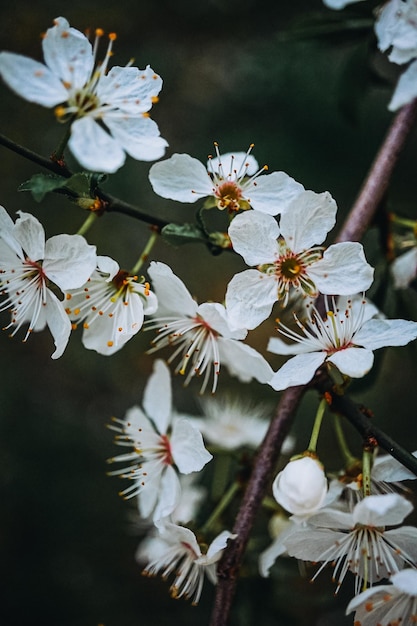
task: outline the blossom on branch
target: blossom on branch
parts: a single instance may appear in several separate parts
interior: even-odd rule
[[[28,324],[28,329],[23,341],[27,340],[31,332],[42,331],[47,325],[52,335],[56,348],[51,357],[55,359],[61,356],[65,349],[71,332],[71,324],[62,302],[58,297],[57,292],[79,287],[89,278],[96,265],[96,247],[88,244],[82,236],[62,234],[54,236],[45,241],[45,233],[43,227],[35,217],[27,213],[20,212],[15,224],[2,206],[0,208],[0,295],[6,297],[0,306],[0,311],[11,310],[11,321],[4,329],[13,329],[10,335],[14,336],[23,325]]]
[[[304,296],[316,297],[319,293],[345,295],[367,289],[373,281],[373,269],[366,261],[361,243],[354,242],[337,243],[326,249],[321,245],[330,229],[334,226],[337,208],[335,202],[329,193],[317,194],[311,191],[305,191],[292,201],[288,211],[281,216],[279,225],[274,217],[256,212],[250,212],[237,215],[230,224],[228,231],[234,250],[242,256],[247,264],[258,268],[244,271],[235,275],[229,283],[226,294],[226,305],[230,319],[239,327],[245,322],[247,329],[253,329],[269,316],[276,300],[286,307],[292,290]]]
[[[216,390],[221,364],[225,364],[231,375],[236,376],[243,382],[248,382],[254,378],[261,383],[267,383],[274,372],[265,359],[255,349],[241,342],[247,335],[246,328],[232,329],[225,307],[218,303],[207,302],[199,305],[192,297],[184,284],[165,263],[152,262],[148,270],[158,301],[158,309],[154,318],[148,325],[148,329],[156,329],[158,333],[153,341],[154,347],[147,352],[152,353],[164,347],[173,347],[174,351],[168,360],[169,364],[178,356],[180,360],[175,372],[185,375],[185,386],[195,376],[204,375],[201,393],[205,391],[212,371],[213,375],[212,394]]]
[[[354,626],[394,626],[402,624],[405,626],[417,623],[417,570],[407,568],[390,576],[390,584],[376,586],[366,590],[353,598],[346,609],[346,614],[355,611]]]
[[[58,121],[71,122],[71,135],[68,146],[82,167],[94,171],[113,173],[122,166],[125,160],[125,153],[138,160],[149,161],[157,159],[164,154],[167,142],[161,137],[156,123],[149,118],[148,112],[156,101],[162,86],[162,79],[148,66],[143,71],[129,64],[125,67],[115,66],[107,72],[108,61],[112,55],[112,45],[117,35],[109,33],[109,44],[103,63],[95,63],[100,38],[104,34],[101,29],[96,29],[96,39],[93,47],[84,34],[70,26],[65,18],[59,17],[54,20],[54,26],[48,29],[42,41],[45,64],[17,54],[8,52],[0,52],[0,74],[8,86],[20,96],[27,100],[49,108],[54,107]]]
[[[171,514],[179,503],[181,491],[178,473],[183,474],[200,471],[213,456],[205,449],[201,434],[196,427],[191,424],[187,418],[178,415],[173,411],[170,371],[163,361],[157,360],[154,365],[154,369],[145,387],[143,399],[143,409],[137,406],[129,409],[124,420],[113,420],[118,425],[111,428],[117,432],[116,444],[134,448],[129,452],[109,459],[109,463],[130,461],[132,465],[110,473],[132,481],[132,485],[120,493],[127,498],[138,496],[139,512],[143,518],[148,518],[152,515],[154,522]]]
[[[267,167],[260,168],[251,153],[252,145],[246,153],[240,152],[221,155],[215,142],[217,157],[208,159],[207,168],[198,160],[186,154],[175,154],[167,160],[154,164],[150,169],[149,178],[155,193],[163,197],[186,203],[192,203],[201,198],[207,198],[206,207],[216,206],[221,210],[227,209],[230,213],[251,208],[272,215],[286,212],[291,200],[305,189],[302,185],[283,172],[275,172],[263,176],[259,176]]]
[[[301,457],[290,460],[283,470],[279,472],[274,481],[272,486],[272,490],[275,500],[285,509],[289,512],[300,517],[309,516],[322,507],[328,492],[328,488],[327,479],[322,465],[316,457],[306,455]]]
[[[177,598],[184,597],[192,600],[192,604],[198,604],[201,594],[205,576],[215,585],[217,581],[217,564],[220,560],[229,540],[238,536],[226,531],[220,533],[203,552],[194,533],[188,528],[174,524],[168,521],[157,524],[160,532],[159,537],[155,537],[153,545],[147,545],[147,554],[149,561],[143,573],[149,576],[155,576],[160,573],[163,578],[167,578],[171,573],[175,573],[175,579],[170,588],[171,597]]]
[[[334,365],[341,373],[353,378],[362,378],[371,368],[374,360],[373,351],[380,348],[390,346],[403,346],[417,338],[417,322],[398,319],[392,320],[374,318],[375,308],[364,300],[346,297],[341,297],[336,301],[332,297],[331,306],[325,297],[326,319],[322,318],[315,306],[307,305],[307,319],[302,322],[294,315],[295,321],[301,332],[297,332],[279,323],[278,330],[281,334],[291,340],[291,345],[276,337],[269,339],[268,350],[276,354],[285,355],[295,355],[284,364],[273,376],[269,384],[276,390],[283,390],[292,386],[308,383],[313,377],[317,369],[325,363]]]
[[[97,260],[97,267],[86,283],[77,289],[66,291],[66,310],[75,328],[79,322],[83,322],[83,332],[82,343],[88,349],[92,349],[103,355],[110,355],[121,349],[142,327],[145,314],[149,315],[155,312],[157,308],[157,299],[146,282],[138,282],[138,278],[119,268],[117,262],[110,258],[100,256]]]
[[[313,581],[328,563],[334,565],[333,577],[338,591],[349,569],[356,577],[354,593],[358,593],[363,583],[371,586],[381,579],[388,577],[406,566],[417,567],[417,527],[403,526],[386,530],[385,527],[399,526],[413,508],[410,502],[398,494],[368,495],[354,507],[352,512],[330,507],[323,509],[309,517],[307,524],[298,528],[285,539],[285,547],[289,555],[307,561],[323,563],[314,576]]]

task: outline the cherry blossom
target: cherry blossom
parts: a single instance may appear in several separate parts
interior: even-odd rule
[[[196,202],[200,198],[210,198],[206,203],[207,208],[214,205],[221,210],[226,209],[231,212],[252,208],[259,211],[273,215],[286,212],[291,200],[304,190],[303,186],[283,172],[275,172],[263,176],[259,176],[267,167],[259,168],[258,163],[250,153],[252,145],[246,153],[240,152],[221,155],[215,142],[217,156],[209,159],[206,167],[198,160],[186,154],[175,154],[167,160],[155,164],[150,168],[149,178],[155,192],[162,197],[186,203]]]
[[[206,575],[213,584],[217,584],[217,565],[229,540],[237,537],[226,530],[220,533],[203,552],[194,533],[188,528],[167,521],[157,524],[161,535],[156,537],[153,544],[147,546],[147,553],[149,561],[145,568],[144,573],[150,576],[155,576],[160,573],[164,579],[174,572],[175,578],[170,588],[171,596],[175,598],[185,597],[192,600],[192,604],[198,604]]]
[[[417,570],[408,568],[393,574],[390,578],[390,584],[379,585],[366,590],[353,598],[347,607],[346,614],[355,611],[354,626],[393,626],[401,624],[407,625],[417,623]]]
[[[157,360],[154,365],[154,369],[145,387],[143,399],[143,409],[137,406],[129,409],[124,420],[115,419],[113,429],[117,432],[116,443],[123,446],[134,447],[132,451],[109,459],[109,463],[130,461],[132,465],[110,473],[130,480],[133,484],[120,493],[127,498],[138,496],[138,504],[140,513],[143,518],[148,518],[152,515],[154,522],[169,515],[174,511],[180,500],[180,485],[178,473],[187,474],[201,470],[213,456],[205,449],[201,434],[187,419],[176,414],[173,410],[170,371],[163,361]]]
[[[417,57],[417,6],[414,0],[391,0],[382,7],[375,24],[375,30],[378,40],[378,47],[383,52],[390,50],[389,56],[389,60],[398,64],[404,64]]]
[[[121,349],[142,327],[145,314],[149,315],[155,312],[157,308],[157,299],[146,282],[138,282],[138,277],[129,275],[128,271],[120,270],[118,263],[109,257],[98,257],[97,267],[86,283],[76,290],[70,290],[66,292],[66,310],[75,328],[79,322],[83,321],[83,345],[88,349],[92,349],[103,355],[110,355]]]
[[[151,161],[159,158],[164,154],[167,142],[161,138],[156,123],[149,118],[148,112],[156,101],[162,86],[162,79],[148,66],[143,71],[131,66],[121,67],[115,66],[107,72],[108,62],[112,54],[112,47],[117,35],[109,33],[109,44],[103,63],[96,63],[99,40],[103,34],[102,29],[97,29],[93,47],[84,34],[71,27],[65,18],[59,17],[54,20],[54,26],[48,29],[42,41],[45,64],[11,52],[0,52],[0,74],[8,86],[17,94],[27,100],[48,108],[54,107],[58,121],[71,121],[71,136],[68,144],[71,151],[82,167],[93,171],[114,172],[122,166],[125,160],[125,153],[138,160]]]
[[[42,331],[47,325],[52,335],[56,348],[52,355],[53,360],[60,357],[65,350],[71,331],[71,324],[59,296],[59,291],[80,287],[93,272],[96,265],[96,247],[88,245],[84,238],[78,235],[58,234],[45,241],[45,232],[43,227],[35,217],[28,213],[18,212],[19,216],[14,224],[4,208],[0,206],[0,294],[5,297],[0,310],[11,310],[11,321],[5,329],[13,329],[10,335],[14,336],[23,325],[28,324],[28,329],[23,341],[27,340],[31,332]]]
[[[287,511],[300,517],[308,516],[319,509],[323,504],[328,492],[328,488],[327,479],[322,466],[318,459],[307,455],[291,460],[278,474],[275,478],[272,487],[272,491],[275,499]]]
[[[369,495],[356,504],[351,512],[331,507],[325,508],[309,517],[307,524],[298,528],[285,539],[285,547],[289,555],[307,561],[323,563],[314,576],[313,581],[328,563],[334,566],[333,578],[339,588],[349,570],[356,576],[355,593],[358,593],[362,583],[372,586],[376,582],[393,574],[407,565],[414,566],[417,562],[417,528],[406,526],[385,530],[386,526],[392,527],[400,525],[413,508],[410,502],[398,494]]]
[[[334,226],[337,208],[335,202],[329,193],[318,194],[307,190],[291,202],[289,209],[280,219],[279,225],[274,217],[256,212],[249,212],[238,215],[232,220],[228,231],[234,250],[242,256],[247,264],[258,268],[244,271],[235,275],[229,283],[226,294],[226,305],[231,322],[240,327],[245,319],[246,328],[253,329],[269,316],[276,300],[286,307],[292,290],[309,297],[316,297],[319,291],[326,294],[347,294],[367,289],[373,281],[373,269],[366,261],[361,243],[347,242],[331,245],[327,250],[321,245],[330,229]]]
[[[253,348],[241,342],[247,335],[247,329],[241,328],[232,330],[225,307],[218,303],[211,302],[199,304],[194,300],[182,281],[178,278],[166,264],[159,262],[151,262],[148,272],[158,300],[158,309],[152,322],[148,323],[148,328],[157,330],[158,334],[153,341],[154,346],[148,353],[152,353],[164,347],[173,347],[174,351],[167,362],[171,362],[177,357],[181,357],[175,371],[185,376],[185,386],[195,376],[204,375],[201,393],[205,392],[210,376],[210,369],[213,373],[212,393],[216,390],[221,364],[225,364],[231,375],[236,376],[243,382],[248,382],[254,378],[262,383],[269,382],[273,372],[266,360]]]
[[[334,365],[341,373],[353,378],[363,377],[372,367],[374,358],[373,350],[388,346],[404,346],[417,337],[417,323],[412,321],[374,318],[375,308],[368,305],[366,301],[350,297],[340,297],[337,302],[332,297],[331,306],[325,298],[326,316],[324,320],[314,306],[308,307],[307,319],[303,322],[295,316],[296,323],[301,332],[297,332],[281,324],[278,327],[279,332],[294,343],[289,344],[278,338],[271,338],[268,345],[268,350],[276,354],[287,355],[296,355],[290,359],[275,373],[270,382],[272,387],[277,390],[282,390],[292,386],[309,383],[318,368],[325,363]]]

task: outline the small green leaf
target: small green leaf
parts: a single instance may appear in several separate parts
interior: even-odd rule
[[[94,195],[92,191],[97,185],[97,175],[92,173],[82,172],[72,175],[70,178],[66,179],[65,187],[74,193],[77,197],[90,198]]]
[[[21,184],[18,189],[20,191],[30,191],[33,197],[36,202],[41,202],[47,193],[64,188],[67,182],[67,178],[58,175],[42,174],[39,173],[34,175],[27,181]]]
[[[166,241],[175,246],[179,246],[184,244],[201,241],[202,242],[207,243],[207,238],[204,232],[195,224],[189,223],[180,224],[170,223],[163,228],[161,234]]]

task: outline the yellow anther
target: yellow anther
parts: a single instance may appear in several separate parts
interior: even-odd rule
[[[115,41],[117,38],[117,34],[113,32],[111,33],[109,33],[108,37],[111,41]]]
[[[95,33],[96,36],[98,37],[102,37],[104,34],[104,30],[101,28],[96,28]]]
[[[152,96],[151,99],[152,103],[155,104],[159,102],[159,97],[157,96]]]
[[[144,287],[144,292],[145,296],[149,296],[150,290],[150,286],[149,282],[145,282]]]
[[[107,344],[108,347],[112,347],[113,345],[113,341],[108,341]]]
[[[65,107],[61,106],[57,106],[55,109],[55,116],[59,118],[64,116],[66,112],[66,111]]]

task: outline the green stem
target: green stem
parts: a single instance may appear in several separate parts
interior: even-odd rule
[[[57,161],[61,161],[63,157],[63,154],[69,140],[71,132],[71,124],[68,124],[68,125],[64,134],[61,140],[53,154],[53,160]]]
[[[228,506],[233,499],[235,495],[239,490],[241,486],[239,482],[235,481],[237,482],[232,483],[228,489],[224,494],[219,502],[215,508],[213,512],[205,523],[201,528],[201,533],[204,534],[206,533],[222,513]]]
[[[159,234],[157,230],[153,229],[146,245],[142,253],[137,262],[131,270],[130,273],[132,275],[137,275],[139,271],[142,266],[147,260],[152,249],[157,239]]]
[[[314,424],[310,439],[309,445],[307,451],[315,453],[323,417],[324,415],[327,404],[325,397],[323,397],[320,402],[316,415]]]
[[[371,495],[371,471],[372,467],[373,455],[371,451],[365,449],[363,452],[362,465],[363,487],[363,493],[365,497]]]
[[[96,212],[90,212],[90,213],[86,219],[77,232],[78,235],[84,236],[85,234],[90,228],[96,220],[98,216]]]
[[[412,229],[414,233],[416,228],[417,224],[416,220],[413,220],[405,218],[400,217],[392,212],[392,222],[399,225]]]
[[[344,458],[345,464],[348,467],[356,461],[356,456],[352,455],[347,444],[347,443],[339,415],[334,415],[333,425],[340,450]]]

